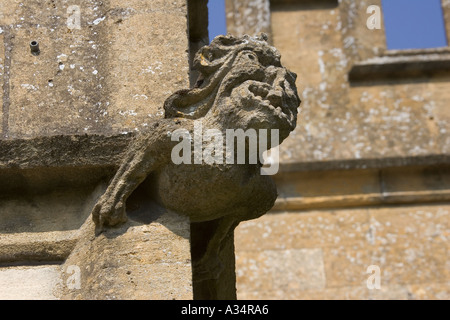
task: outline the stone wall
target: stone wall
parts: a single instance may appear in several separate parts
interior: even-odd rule
[[[387,52],[383,30],[366,29],[367,7],[381,1],[329,0],[227,0],[228,31],[233,34],[265,32],[282,54],[282,63],[299,75],[297,85],[303,101],[297,129],[281,146],[281,167],[276,179],[280,195],[271,213],[259,219],[240,224],[235,235],[238,299],[448,299],[450,283],[448,249],[450,200],[449,115],[447,111],[448,75],[443,66],[450,65],[449,49]],[[134,132],[145,131],[149,121],[163,117],[162,103],[171,92],[190,86],[196,75],[189,72],[190,54],[205,43],[205,11],[198,1],[77,0],[0,1],[0,94],[2,105],[0,116],[0,298],[99,299],[189,299],[193,297],[190,256],[190,223],[146,200],[145,183],[130,201],[129,223],[96,237],[89,213],[117,167],[122,154]],[[381,289],[368,289],[369,265],[380,269]],[[197,286],[197,296],[207,296],[220,285],[208,283]],[[443,0],[446,29],[450,31],[450,4]],[[34,40],[39,42],[41,54],[32,56],[29,45]],[[220,287],[232,292],[235,283],[221,279]],[[228,239],[225,250],[233,252],[233,238]]]
[[[163,118],[163,101],[175,90],[189,87],[189,47],[198,39],[189,40],[189,28],[201,35],[188,21],[188,4],[186,0],[130,1],[107,0],[21,1],[1,0],[0,5],[0,96],[2,103],[0,115],[0,298],[153,299],[189,299],[193,297],[190,255],[190,226],[188,220],[164,211],[141,196],[147,191],[143,188],[129,204],[130,222],[120,229],[107,232],[96,238],[90,215],[93,206],[114,173],[133,133],[145,131],[150,120]],[[30,41],[39,42],[40,53],[34,56],[30,51]],[[13,280],[23,278],[21,284]]]
[[[448,299],[450,286],[448,248],[450,200],[449,115],[447,111],[449,74],[441,70],[450,61],[448,48],[422,50],[388,51],[385,45],[384,29],[369,30],[365,24],[370,15],[365,12],[369,5],[380,5],[380,1],[329,0],[313,1],[263,0],[238,2],[227,0],[228,32],[237,34],[258,31],[270,32],[270,38],[282,55],[282,63],[298,74],[297,85],[302,102],[297,128],[280,147],[281,164],[279,174],[275,177],[280,195],[272,212],[256,220],[240,224],[236,232],[237,278],[238,298],[265,299]],[[366,270],[374,264],[380,271],[381,288],[370,290],[366,282],[372,274]],[[450,26],[448,2],[443,0],[446,27]],[[257,17],[265,17],[259,26]]]
[[[189,87],[188,67],[187,6],[186,1],[153,1],[147,4],[140,1],[98,1],[94,0],[50,1],[2,1],[1,39],[2,43],[2,83],[3,89],[2,136],[6,138],[28,138],[42,135],[99,133],[104,134],[122,133],[144,129],[149,119],[163,117],[162,105],[166,97],[175,90]],[[39,42],[40,52],[38,56],[31,55],[29,44],[33,39]],[[79,9],[80,28],[73,27],[72,18],[76,13],[74,6]]]

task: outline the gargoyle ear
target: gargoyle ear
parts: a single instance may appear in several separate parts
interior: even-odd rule
[[[210,46],[205,46],[198,51],[195,56],[193,63],[193,69],[194,69],[205,75],[211,74],[217,71],[224,63],[226,61],[228,52],[224,50],[211,50]]]

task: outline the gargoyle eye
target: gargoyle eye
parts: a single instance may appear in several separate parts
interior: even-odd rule
[[[248,54],[248,58],[251,60],[256,60],[256,59],[255,55],[251,54]]]

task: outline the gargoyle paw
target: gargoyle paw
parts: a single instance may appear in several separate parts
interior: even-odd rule
[[[93,219],[97,227],[101,228],[104,226],[114,226],[127,221],[125,206],[122,201],[116,202],[112,202],[106,201],[101,198],[97,203],[93,209],[92,214]]]

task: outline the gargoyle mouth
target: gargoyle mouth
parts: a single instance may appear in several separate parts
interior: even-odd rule
[[[266,83],[258,81],[249,80],[248,89],[252,99],[257,101],[258,105],[259,105],[272,111],[276,117],[282,118],[286,121],[291,125],[293,120],[293,113],[289,106],[290,103],[288,94],[281,88],[276,88]]]

